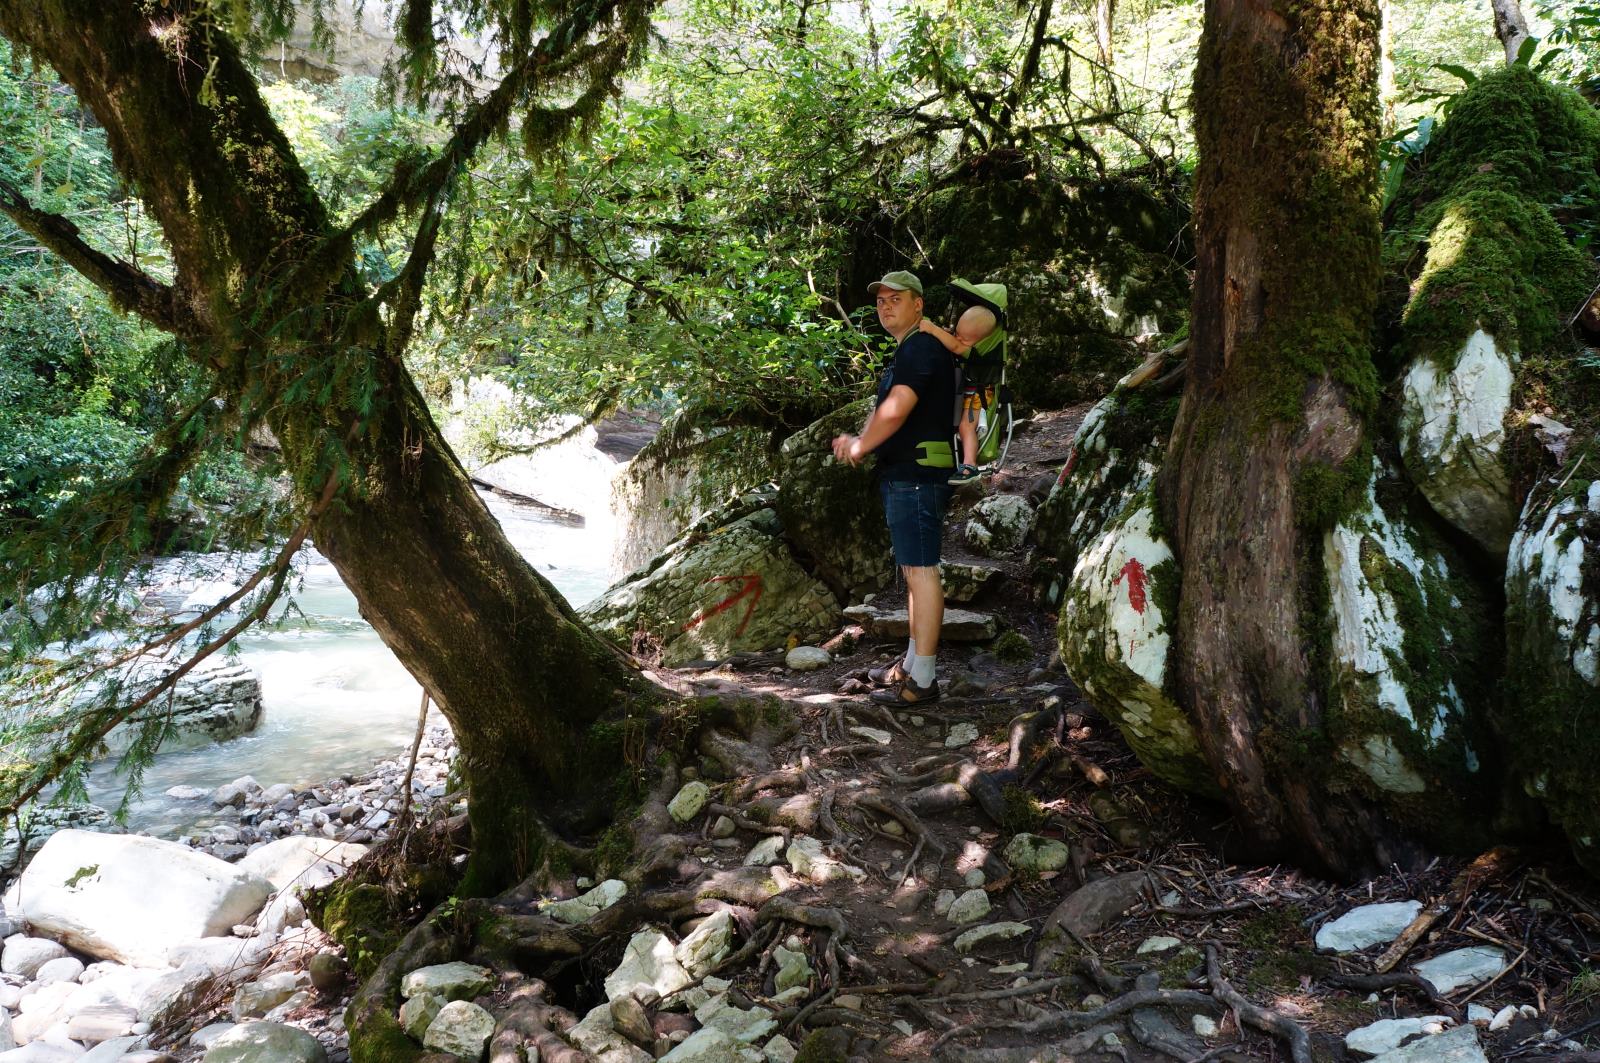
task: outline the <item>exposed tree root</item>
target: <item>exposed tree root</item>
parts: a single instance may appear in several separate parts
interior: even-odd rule
[[[1215,996],[1235,1011],[1240,1020],[1288,1042],[1293,1063],[1312,1063],[1310,1037],[1301,1026],[1285,1015],[1253,1004],[1235,990],[1221,974],[1219,951],[1215,944],[1207,943],[1206,948],[1208,981]]]

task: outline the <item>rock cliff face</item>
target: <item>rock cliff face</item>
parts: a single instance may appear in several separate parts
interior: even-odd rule
[[[209,659],[179,681],[169,696],[160,698],[106,735],[105,743],[111,756],[124,752],[138,740],[142,727],[157,722],[166,730],[159,747],[166,752],[196,748],[248,734],[259,724],[263,710],[260,677],[249,667]],[[123,679],[135,687],[155,682],[172,667],[164,662],[138,662]]]

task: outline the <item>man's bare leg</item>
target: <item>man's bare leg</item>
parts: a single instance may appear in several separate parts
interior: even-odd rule
[[[944,608],[944,595],[939,567],[935,566],[907,567],[902,568],[907,584],[910,630],[917,657],[928,659],[936,657]],[[925,687],[931,678],[918,683]]]

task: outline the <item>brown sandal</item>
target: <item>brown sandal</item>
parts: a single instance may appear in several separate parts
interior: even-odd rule
[[[873,692],[869,698],[873,703],[891,706],[908,707],[924,704],[939,700],[940,690],[937,679],[924,688],[908,675],[901,683],[894,687]]]

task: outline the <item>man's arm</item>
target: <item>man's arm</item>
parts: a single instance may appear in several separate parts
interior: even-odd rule
[[[926,317],[919,322],[919,330],[932,336],[942,344],[946,350],[958,356],[964,356],[971,350],[972,344],[966,342],[956,335],[931,322]]]
[[[859,436],[843,435],[834,438],[832,447],[835,457],[852,465],[858,464],[869,454],[894,434],[906,420],[918,401],[917,393],[907,385],[895,385],[872,413]]]

